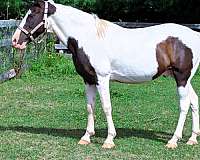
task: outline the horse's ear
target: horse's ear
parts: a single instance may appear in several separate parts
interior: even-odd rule
[[[56,12],[56,8],[52,3],[48,2],[48,16],[49,16],[55,13]],[[48,0],[36,0],[33,6],[33,7],[37,7],[44,8],[44,2]]]
[[[49,9],[48,10],[48,14],[49,16],[55,13],[56,11],[56,7],[52,4],[49,2],[48,3]]]
[[[42,0],[38,0],[34,1],[34,2],[32,6],[33,7],[38,7],[42,8],[44,1]]]
[[[34,3],[36,5],[40,5],[45,2],[44,1],[44,0],[35,0]]]

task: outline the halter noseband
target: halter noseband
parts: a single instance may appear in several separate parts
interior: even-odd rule
[[[44,15],[42,22],[41,22],[34,28],[30,31],[28,31],[22,27],[20,26],[18,26],[18,30],[19,29],[28,37],[34,42],[35,40],[33,36],[34,32],[35,33],[43,24],[46,31],[47,27],[47,19],[48,9],[49,5],[48,7],[48,1],[43,1],[45,2]]]

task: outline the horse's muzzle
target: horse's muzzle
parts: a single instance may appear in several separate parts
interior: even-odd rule
[[[21,50],[26,49],[26,46],[27,42],[23,42],[22,44],[17,43],[17,40],[15,38],[12,42],[12,47],[17,48],[15,49],[20,49]]]

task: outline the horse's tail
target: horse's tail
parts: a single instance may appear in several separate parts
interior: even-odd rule
[[[199,46],[198,51],[199,49],[198,54],[194,54],[197,56],[193,57],[193,59],[196,58],[196,60],[193,60],[193,67],[191,73],[192,76],[190,77],[193,77],[197,70],[199,66],[200,62],[200,48]],[[196,32],[199,38],[199,41],[197,42],[200,42],[200,32]],[[200,47],[200,44],[199,45]]]
[[[193,63],[193,67],[191,71],[191,74],[189,79],[191,80],[192,78],[195,74],[199,66],[200,62],[200,54],[199,54],[196,61],[194,62]]]

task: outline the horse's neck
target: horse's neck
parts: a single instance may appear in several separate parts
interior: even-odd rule
[[[50,17],[50,25],[52,29],[60,39],[62,42],[66,44],[69,37],[72,37],[80,41],[84,39],[92,34],[93,34],[93,29],[95,33],[95,21],[93,17],[89,14],[81,11],[74,8],[61,5],[56,4],[57,11],[54,15]]]

